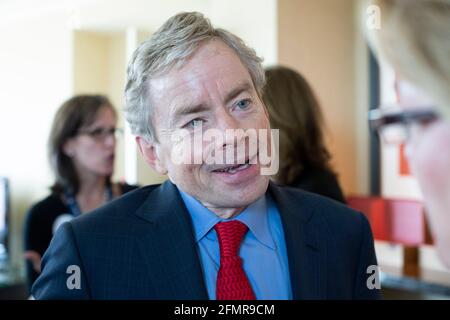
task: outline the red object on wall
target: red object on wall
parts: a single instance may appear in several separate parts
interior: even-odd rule
[[[390,232],[391,228],[390,224],[390,220],[387,214],[386,208],[386,204],[383,198],[376,197],[372,197],[354,196],[347,199],[347,200],[350,207],[365,214],[371,225],[372,230],[374,238],[378,240],[390,241]]]
[[[388,242],[397,243],[409,246],[417,246],[431,243],[427,226],[423,205],[420,201],[397,199],[387,199],[376,197],[352,196],[347,199],[350,207],[365,214],[370,223],[375,240],[388,241]]]
[[[405,154],[405,145],[403,144],[401,144],[399,150],[399,161],[400,161],[399,165],[400,175],[406,176],[410,176],[411,174],[411,173],[408,161]]]

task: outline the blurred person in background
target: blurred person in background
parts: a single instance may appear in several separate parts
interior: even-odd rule
[[[409,104],[396,113],[379,111],[370,113],[372,124],[382,133],[394,125],[402,126],[406,134],[405,139],[407,154],[412,172],[417,179],[424,197],[425,204],[438,251],[444,263],[450,268],[450,0],[374,0],[366,3],[378,6],[380,14],[380,29],[368,28],[368,38],[376,53],[392,65],[400,79],[413,85],[427,96],[429,103],[424,103],[423,100],[412,98]]]
[[[272,179],[279,184],[298,188],[328,197],[345,204],[344,196],[339,184],[337,177],[330,164],[331,156],[325,144],[324,137],[324,121],[321,109],[312,89],[304,77],[296,71],[286,67],[278,66],[269,68],[265,72],[267,81],[263,94],[263,100],[269,112],[271,127],[280,130],[280,167],[278,172]]]
[[[65,102],[59,109],[54,118],[48,143],[50,164],[55,176],[55,180],[49,196],[33,205],[27,214],[25,225],[25,257],[27,261],[27,280],[30,288],[40,272],[41,258],[49,245],[53,235],[62,223],[91,210],[137,187],[122,183],[113,183],[111,179],[114,167],[117,127],[116,129],[117,117],[116,112],[107,97],[99,95],[80,95],[72,98]]]

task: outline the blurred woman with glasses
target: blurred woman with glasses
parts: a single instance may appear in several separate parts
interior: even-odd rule
[[[421,90],[430,101],[425,102],[413,99],[399,111],[374,111],[369,116],[372,127],[379,130],[384,137],[393,137],[400,142],[405,142],[410,166],[420,185],[437,248],[444,263],[450,268],[450,0],[372,0],[365,4],[375,5],[379,9],[381,21],[380,28],[368,30],[369,39],[378,56],[390,63],[400,78]],[[391,135],[395,132],[404,134]]]
[[[63,223],[75,217],[92,210],[137,187],[126,184],[113,183],[111,179],[114,168],[116,136],[121,131],[116,128],[117,116],[113,106],[105,96],[97,95],[80,95],[72,98],[65,102],[57,112],[53,122],[48,143],[50,164],[55,176],[50,195],[32,206],[27,215],[25,225],[25,257],[27,261],[27,279],[30,287],[39,274],[41,258],[48,246],[57,228]]]

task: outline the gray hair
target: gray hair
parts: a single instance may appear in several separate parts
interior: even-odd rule
[[[125,115],[133,134],[141,136],[150,141],[158,141],[151,119],[153,107],[150,102],[148,80],[167,72],[174,67],[180,67],[197,49],[202,42],[218,38],[235,51],[243,64],[248,70],[258,94],[261,98],[265,80],[264,70],[262,66],[262,59],[257,56],[255,51],[246,45],[242,39],[223,29],[213,27],[208,19],[198,12],[182,12],[170,18],[148,39],[139,45],[133,54],[127,70],[127,82],[125,90]]]

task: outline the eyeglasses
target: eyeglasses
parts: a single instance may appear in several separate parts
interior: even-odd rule
[[[369,111],[369,125],[371,129],[377,131],[385,142],[391,144],[400,144],[408,141],[411,135],[412,126],[417,124],[422,126],[439,119],[439,115],[431,107],[425,107],[420,109],[400,110],[397,108],[388,108],[376,109]]]
[[[110,136],[114,136],[114,138],[118,138],[123,135],[123,130],[119,128],[108,128],[110,129],[102,128],[95,128],[97,129],[89,130],[79,130],[78,133],[80,134],[84,134],[89,136],[95,140],[101,142],[99,141],[104,141],[106,138]]]

